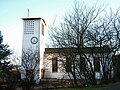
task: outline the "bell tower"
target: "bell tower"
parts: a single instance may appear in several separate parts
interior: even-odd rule
[[[23,22],[23,35],[22,46],[22,50],[23,52],[27,52],[28,50],[32,50],[32,52],[37,51],[38,51],[39,57],[40,55],[39,59],[40,57],[40,62],[38,66],[39,70],[39,75],[36,75],[40,77],[39,78],[41,77],[41,72],[40,72],[42,68],[43,64],[43,57],[45,49],[45,45],[44,42],[45,36],[44,32],[45,28],[46,25],[45,20],[40,17],[36,18],[32,18],[28,17],[29,18],[22,18]]]

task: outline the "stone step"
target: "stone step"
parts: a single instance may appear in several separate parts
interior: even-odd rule
[[[47,78],[41,80],[41,84],[43,88],[50,88],[48,89],[52,88],[50,89],[58,88],[62,88],[64,86],[62,86],[60,81],[58,79],[54,78],[52,78],[48,79],[50,78],[45,79]]]
[[[56,78],[43,78],[45,79],[41,79],[41,81],[60,81]]]

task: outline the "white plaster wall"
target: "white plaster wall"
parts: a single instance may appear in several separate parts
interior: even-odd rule
[[[35,74],[35,79],[37,79],[41,77],[41,70],[43,67],[43,57],[45,49],[44,38],[44,37],[41,33],[41,24],[43,23],[45,25],[42,19],[34,19],[36,20],[31,20],[34,21],[34,34],[24,34],[25,26],[25,21],[26,21],[28,20],[23,20],[23,35],[22,46],[22,50],[26,52],[28,49],[32,50],[33,52],[37,50],[39,52],[40,56],[40,65],[36,67],[39,68],[39,72],[36,76]],[[38,42],[36,44],[32,44],[31,42],[31,38],[33,37],[37,37],[38,38]]]
[[[39,40],[38,33],[39,35],[39,25],[40,21],[38,20],[34,20],[34,24],[35,22],[34,27],[34,34],[24,34],[24,32],[23,32],[23,36],[22,47],[23,52],[25,49],[25,51],[29,49],[34,50],[38,50],[38,46],[40,41]],[[38,43],[36,44],[32,44],[31,41],[32,36],[33,37],[37,37],[38,39]],[[25,29],[25,21],[23,21],[23,30]]]
[[[39,68],[40,68],[40,73],[39,74],[41,79],[41,69],[43,69],[44,68],[44,64],[43,63],[44,61],[43,62],[44,52],[45,52],[45,33],[44,33],[44,36],[42,35],[42,24],[44,25],[44,30],[45,30],[45,24],[42,19],[40,20],[39,27],[40,29],[39,29],[39,38],[40,40],[39,40],[39,51],[40,51],[40,65],[39,65]],[[44,32],[46,32],[44,31]]]
[[[43,61],[45,68],[45,78],[56,78],[60,79],[64,78],[65,79],[69,79],[69,78],[66,73],[64,68],[60,68],[63,66],[61,66],[62,62],[60,61],[58,61],[58,72],[52,72],[52,58],[55,57],[59,57],[59,55],[54,53],[55,54],[50,53],[49,54],[45,54],[44,57],[44,61]],[[95,75],[96,79],[101,79],[101,72],[96,72],[95,71]],[[89,57],[90,60],[91,58],[92,65],[93,63],[93,59],[94,58],[90,57],[89,56],[90,55],[86,54],[87,57]],[[99,56],[99,54],[95,55],[98,56]],[[100,66],[101,71],[102,71],[101,67]],[[79,58],[79,56],[76,57]],[[94,69],[94,64],[93,67]]]
[[[54,78],[61,79],[65,78],[65,71],[63,67],[62,66],[62,62],[58,60],[58,72],[52,72],[52,58],[56,56],[58,56],[58,54],[45,54],[44,57],[44,61],[45,73],[44,77],[47,78]]]

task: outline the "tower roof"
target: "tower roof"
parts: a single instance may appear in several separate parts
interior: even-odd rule
[[[39,17],[28,17],[26,18],[22,18],[22,20],[37,20],[42,19],[46,26],[45,20],[43,18]]]

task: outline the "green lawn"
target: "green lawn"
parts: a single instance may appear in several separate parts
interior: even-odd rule
[[[104,89],[108,90],[119,90],[120,88],[120,82],[115,82],[117,83],[112,83],[105,85],[99,85],[90,87],[76,88],[64,88],[62,89],[63,88],[59,89],[51,89],[54,90],[100,90]],[[117,89],[115,89],[115,88],[116,88]]]
[[[100,90],[104,87],[107,87],[104,85],[100,85],[96,86],[89,87],[77,88],[69,88],[57,89],[57,90]],[[56,89],[52,89],[52,90],[56,90]]]

